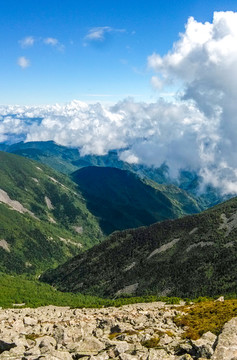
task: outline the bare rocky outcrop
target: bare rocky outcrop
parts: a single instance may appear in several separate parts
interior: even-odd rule
[[[219,229],[224,229],[226,230],[225,237],[227,237],[230,233],[232,231],[237,227],[237,212],[233,213],[228,219],[224,213],[222,214],[221,215],[222,224],[220,225]]]
[[[73,244],[71,245],[75,246],[79,248],[82,248],[83,247],[81,243],[77,242],[79,243],[73,241],[69,239],[65,239],[61,237],[59,237],[59,240],[65,243],[66,244]]]
[[[45,197],[45,202],[49,210],[50,210],[54,209],[54,205],[53,207],[51,200],[46,196]]]
[[[173,240],[163,245],[157,249],[156,249],[149,255],[147,259],[149,259],[154,256],[154,255],[159,254],[168,250],[172,248],[180,239],[181,238],[176,238],[178,239],[173,239]]]
[[[136,284],[132,284],[124,287],[124,288],[117,291],[116,296],[119,296],[123,294],[131,295],[134,294],[139,284],[140,283],[134,283]]]
[[[82,234],[83,232],[83,227],[81,226],[73,226],[73,228],[78,234]]]
[[[5,251],[10,252],[11,250],[10,251],[10,246],[6,240],[2,239],[0,241],[0,247],[4,249]]]
[[[21,213],[27,213],[34,218],[38,220],[38,219],[31,211],[27,209],[19,202],[15,200],[12,200],[9,196],[7,192],[6,192],[2,189],[0,189],[0,202],[1,202],[8,205],[11,209],[15,210]]]
[[[120,308],[82,309],[71,309],[67,307],[58,307],[50,306],[33,309],[14,309],[0,310],[0,359],[31,360],[43,359],[52,360],[74,360],[78,359],[87,360],[107,360],[112,359],[121,360],[202,360],[210,359],[215,360],[230,360],[236,357],[237,329],[237,318],[233,319],[223,327],[223,331],[218,338],[213,334],[209,332],[203,335],[201,339],[192,341],[182,338],[183,330],[175,325],[173,318],[180,313],[179,306],[168,306],[161,302],[154,303],[127,305]]]
[[[188,252],[192,249],[197,248],[195,247],[199,247],[212,246],[216,244],[213,242],[208,241],[210,242],[205,241],[207,242],[200,241],[202,242],[200,242],[195,244],[191,244],[186,250],[186,252]]]

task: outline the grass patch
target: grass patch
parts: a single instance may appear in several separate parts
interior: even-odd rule
[[[26,334],[25,337],[26,339],[34,341],[41,336],[43,336],[38,334],[33,333],[31,334]]]
[[[142,346],[143,346],[149,349],[151,348],[155,348],[158,347],[160,339],[158,336],[155,336],[150,339],[143,342],[142,341]]]
[[[180,310],[186,312],[186,315],[178,316],[175,320],[176,325],[184,327],[188,327],[183,336],[194,340],[199,338],[205,333],[209,331],[217,335],[220,333],[225,323],[237,315],[237,299],[232,300],[225,300],[224,302],[216,301],[209,301],[199,302],[193,305],[180,308]]]
[[[107,299],[89,295],[85,295],[78,293],[60,292],[48,284],[37,281],[32,278],[28,278],[24,275],[11,276],[6,274],[0,273],[0,307],[7,308],[13,307],[13,304],[25,304],[21,307],[30,307],[35,308],[35,307],[52,305],[59,306],[68,306],[74,308],[83,308],[81,307],[90,308],[96,308],[112,306],[121,307],[119,306],[130,304],[151,302],[158,301],[162,301],[173,304],[181,300],[178,298],[158,297],[153,295],[140,297],[132,297],[112,299]]]
[[[113,340],[118,336],[122,334],[121,332],[114,332],[110,334],[109,334],[108,338],[111,340]]]
[[[112,340],[116,338],[121,335],[127,335],[131,336],[139,334],[139,332],[135,330],[126,330],[128,331],[120,332],[113,332],[108,336],[110,340]]]

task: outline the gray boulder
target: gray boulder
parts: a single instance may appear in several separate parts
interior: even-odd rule
[[[214,360],[237,360],[237,317],[235,317],[225,324],[221,333],[218,337],[218,340],[216,348],[214,354],[211,359]]]
[[[214,347],[217,337],[217,336],[212,333],[210,331],[204,334],[203,334],[201,338],[197,340],[192,340],[192,344],[196,354],[199,357],[210,359],[214,352]]]

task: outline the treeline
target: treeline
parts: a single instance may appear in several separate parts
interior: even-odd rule
[[[154,296],[130,297],[126,297],[115,299],[106,299],[88,295],[67,293],[58,291],[49,285],[40,282],[36,280],[28,279],[24,276],[12,276],[0,273],[0,306],[4,308],[13,307],[17,307],[17,304],[26,307],[35,307],[52,305],[59,306],[68,306],[74,308],[80,308],[84,307],[89,308],[95,308],[112,306],[116,306],[116,307],[128,304],[147,302],[162,301],[169,303],[179,303],[181,299],[174,297],[160,297]]]

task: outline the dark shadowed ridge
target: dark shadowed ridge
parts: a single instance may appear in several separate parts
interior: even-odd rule
[[[180,217],[186,214],[201,212],[201,210],[196,201],[190,195],[176,187],[171,185],[159,185],[154,182],[142,179],[132,172],[109,167],[85,167],[73,173],[72,178],[79,186],[79,188],[87,202],[88,209],[98,218],[101,227],[105,234],[109,234],[114,231],[137,227],[150,224],[167,219]]]

